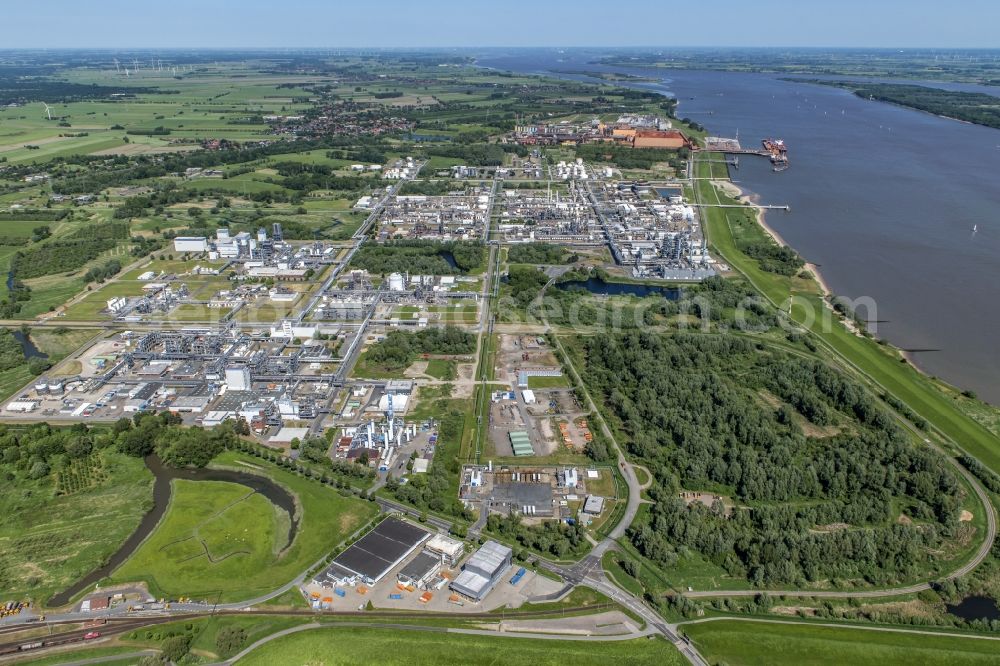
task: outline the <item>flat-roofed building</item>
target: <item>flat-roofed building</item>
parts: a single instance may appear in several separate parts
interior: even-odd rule
[[[449,566],[455,566],[460,560],[464,552],[464,546],[462,542],[443,535],[438,534],[431,537],[425,544],[425,551],[433,554],[439,558],[443,563]]]
[[[402,568],[397,575],[399,582],[405,585],[412,585],[418,588],[424,588],[432,581],[442,565],[441,561],[438,557],[431,553],[424,551],[419,554]]]
[[[511,566],[512,550],[508,547],[491,540],[486,542],[480,549],[473,554],[465,564],[462,571],[450,585],[450,589],[477,602],[482,600],[494,587],[503,575]]]
[[[206,237],[176,237],[174,240],[174,250],[178,252],[205,252],[208,248]]]
[[[317,584],[326,585],[359,582],[369,585],[375,584],[416,549],[422,543],[429,537],[428,532],[410,523],[391,517],[386,519],[337,556],[328,568],[314,579]]]

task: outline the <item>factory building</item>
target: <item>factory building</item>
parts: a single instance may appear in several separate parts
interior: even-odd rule
[[[174,240],[174,250],[178,252],[205,252],[208,248],[207,237],[176,237]]]
[[[360,583],[372,586],[413,552],[430,536],[428,532],[407,522],[394,518],[387,518],[335,558],[331,565],[314,579],[316,583],[327,586]]]
[[[490,540],[485,543],[477,552],[473,554],[465,564],[462,571],[450,585],[450,589],[457,593],[476,601],[480,601],[489,593],[504,574],[511,567],[512,552],[511,548]]]
[[[437,556],[441,562],[450,567],[455,566],[461,558],[464,552],[464,546],[462,542],[443,535],[438,534],[429,539],[425,545],[425,551]]]
[[[632,144],[634,148],[661,148],[677,150],[689,145],[689,140],[680,132],[676,130],[637,130],[632,139]]]
[[[433,554],[425,551],[419,554],[402,568],[397,575],[399,582],[404,585],[411,585],[417,588],[426,588],[430,582],[434,579],[442,564],[441,560]]]
[[[228,390],[233,391],[247,391],[251,389],[251,377],[249,368],[245,366],[231,366],[226,368],[225,373],[225,377]]]

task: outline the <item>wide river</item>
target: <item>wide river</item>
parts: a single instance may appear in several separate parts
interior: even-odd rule
[[[679,98],[678,116],[701,122],[711,133],[732,137],[738,132],[743,145],[756,148],[763,137],[781,137],[788,143],[791,169],[775,175],[763,158],[744,158],[732,178],[766,203],[791,205],[791,213],[769,212],[767,222],[809,261],[816,263],[834,293],[852,298],[871,297],[877,305],[875,333],[903,349],[937,350],[914,353],[914,361],[925,371],[1000,405],[1000,307],[1000,134],[998,130],[963,123],[888,104],[863,100],[842,89],[780,80],[778,75],[604,67],[587,63],[600,54],[586,51],[523,50],[480,54],[477,64],[521,73],[554,74],[553,70],[617,71],[657,78],[659,83],[629,83]],[[950,88],[1000,92],[977,86],[949,85]],[[562,74],[566,78],[589,80],[582,76]]]

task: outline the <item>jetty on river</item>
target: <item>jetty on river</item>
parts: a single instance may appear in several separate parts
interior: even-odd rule
[[[787,147],[782,139],[773,139],[769,138],[762,140],[760,149],[745,148],[741,145],[738,136],[736,138],[718,137],[705,137],[705,151],[722,153],[726,155],[735,155],[737,160],[739,155],[754,155],[768,158],[774,167],[775,172],[782,171],[788,168],[789,162]],[[738,169],[738,161],[734,164]]]

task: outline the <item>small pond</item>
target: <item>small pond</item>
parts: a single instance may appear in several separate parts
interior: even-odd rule
[[[978,620],[1000,620],[1000,608],[995,600],[989,597],[983,596],[971,596],[964,599],[959,604],[947,604],[948,612],[967,621]]]

